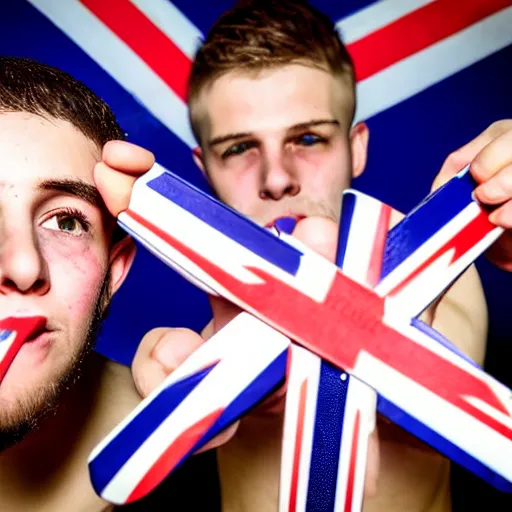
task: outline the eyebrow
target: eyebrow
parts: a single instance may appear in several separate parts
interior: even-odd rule
[[[54,191],[77,197],[100,209],[104,207],[104,202],[97,188],[91,184],[79,179],[64,178],[62,179],[53,179],[43,180],[39,185],[39,189],[46,191]]]
[[[294,125],[288,128],[289,131],[296,131],[324,124],[329,124],[333,125],[340,126],[340,124],[337,120],[333,119],[317,119]],[[240,132],[238,133],[228,134],[211,139],[208,144],[210,148],[223,143],[233,140],[237,140],[251,136],[253,134],[250,132]]]

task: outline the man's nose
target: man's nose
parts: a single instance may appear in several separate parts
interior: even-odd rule
[[[263,199],[278,200],[288,195],[295,196],[299,193],[301,188],[298,175],[293,166],[293,162],[288,158],[276,155],[272,158],[268,158],[262,163],[260,197]]]
[[[31,230],[19,230],[8,232],[2,231],[0,235],[0,294],[7,294],[13,292],[17,292],[25,294],[30,293],[41,295],[47,292],[50,286],[47,265]]]

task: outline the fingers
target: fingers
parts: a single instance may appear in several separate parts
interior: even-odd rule
[[[205,342],[197,333],[188,329],[174,328],[157,328],[147,333],[140,343],[132,364],[132,375],[139,394],[144,398],[154,391],[163,381],[197,349]],[[197,453],[203,452],[221,445],[227,442],[233,437],[237,430],[239,422],[235,422],[202,447]]]
[[[448,181],[474,159],[474,158],[490,141],[489,134],[486,130],[472,141],[453,152],[446,158],[434,182],[437,188]]]
[[[506,231],[490,248],[487,252],[486,255],[494,264],[505,271],[512,272],[512,232]],[[509,208],[508,217],[512,216],[512,206],[508,204],[503,206]]]
[[[121,212],[127,209],[129,204],[132,190],[136,178],[134,176],[113,170],[104,163],[100,162],[95,165],[93,176],[95,183],[109,212],[116,218]]]
[[[486,181],[487,178],[484,178],[483,183],[475,189],[475,197],[483,203],[491,205],[500,204],[512,198],[512,164],[506,166],[497,172]],[[487,167],[487,169],[491,169],[491,167]]]
[[[473,162],[482,150],[496,139],[500,138],[503,135],[512,131],[512,120],[502,120],[492,124],[483,132],[474,139],[449,155],[443,164],[434,182],[436,189],[446,182],[459,172],[463,167],[472,162],[471,172],[482,173],[482,167],[479,171],[480,164]],[[477,175],[475,178],[478,181]],[[472,168],[476,165],[475,169]]]
[[[506,229],[512,229],[512,201],[507,202],[490,214],[489,219],[493,223]],[[505,240],[505,237],[500,238]],[[512,239],[509,239],[511,243]],[[512,254],[512,248],[511,251]]]
[[[499,172],[508,166],[512,164],[512,126],[509,131],[503,132],[484,147],[481,150],[474,158],[471,164],[471,173],[478,183],[482,183],[488,181]]]
[[[154,165],[155,157],[151,152],[139,146],[122,141],[109,141],[103,148],[102,157],[103,161],[96,164],[94,171],[94,181],[110,213],[115,217],[128,207],[134,182],[137,177],[146,172]]]
[[[298,222],[292,234],[298,239],[313,250],[331,261],[335,260],[337,251],[338,235],[338,226],[336,222],[328,218],[322,217],[308,217]]]
[[[166,377],[170,374],[204,342],[197,333],[187,329],[156,328],[146,334],[140,343],[132,364],[132,373],[136,387],[142,397],[146,397],[163,382]]]
[[[137,176],[146,172],[155,164],[155,158],[153,153],[139,146],[123,141],[109,141],[104,146],[102,154],[102,159],[105,164],[115,170]]]

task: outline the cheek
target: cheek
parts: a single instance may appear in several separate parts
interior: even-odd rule
[[[329,196],[334,195],[339,196],[344,189],[350,186],[352,173],[349,155],[345,152],[335,151],[309,151],[304,150],[296,153],[297,163],[302,169],[301,176],[301,181],[308,183],[310,188],[320,194]]]
[[[60,309],[54,313],[65,312],[71,315],[76,319],[89,315],[95,305],[103,281],[107,266],[106,253],[104,258],[99,258],[99,253],[92,248],[93,242],[74,240],[64,243],[56,243],[44,237],[41,241],[41,250],[48,269],[51,286],[51,295],[55,303]]]
[[[212,185],[218,197],[225,203],[239,211],[245,214],[250,214],[259,196],[260,184],[258,163],[254,157],[249,155],[246,157],[236,158],[237,162],[231,162],[229,167],[212,171],[210,177]]]

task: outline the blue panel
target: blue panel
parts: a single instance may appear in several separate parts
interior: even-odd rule
[[[194,188],[170,173],[165,173],[147,183],[149,187],[198,218],[207,223],[244,247],[290,274],[295,275],[299,268],[302,252],[284,242],[271,233],[224,204]]]
[[[104,448],[89,464],[91,478],[96,492],[100,494],[129,459],[149,437],[200,383],[211,371],[216,365],[216,363],[195,374],[182,380],[163,390],[108,444]]]
[[[335,501],[341,440],[349,381],[348,374],[346,380],[340,380],[340,370],[323,361],[321,366],[320,379],[318,389],[318,397],[315,421],[308,491],[306,505],[306,510],[316,511],[333,510]]]

